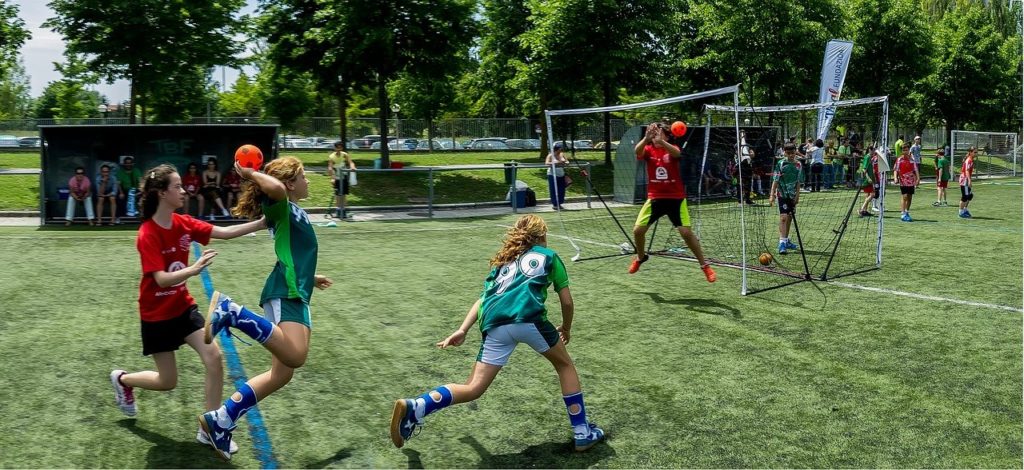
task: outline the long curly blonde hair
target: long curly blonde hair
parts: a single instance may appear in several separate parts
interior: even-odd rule
[[[241,190],[236,207],[232,209],[232,213],[236,216],[249,219],[256,219],[262,215],[261,201],[264,195],[258,184],[250,180],[244,180],[241,186]],[[264,168],[264,173],[286,183],[295,179],[303,170],[303,165],[298,158],[290,156],[285,156],[269,162]]]
[[[540,244],[545,240],[548,229],[546,222],[541,218],[532,214],[521,216],[506,233],[503,245],[490,261],[491,266],[502,266],[514,260],[534,246]]]

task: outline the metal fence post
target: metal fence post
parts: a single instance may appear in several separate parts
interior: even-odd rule
[[[428,218],[433,218],[433,207],[434,189],[433,168],[429,168],[428,171]]]
[[[516,182],[517,178],[517,170],[518,162],[512,162],[512,176],[510,184],[510,202],[513,209],[513,213],[517,213],[518,211]]]
[[[591,206],[591,180],[590,178],[592,174],[592,164],[588,161],[585,166],[588,176],[584,178],[585,182],[586,195],[587,209],[593,208]]]

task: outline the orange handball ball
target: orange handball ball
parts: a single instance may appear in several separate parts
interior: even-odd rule
[[[238,148],[235,153],[235,160],[243,167],[251,168],[258,171],[262,166],[263,162],[263,155],[261,150],[254,145],[246,144]]]
[[[672,134],[676,137],[681,137],[685,135],[687,131],[687,127],[685,123],[681,121],[675,121],[671,126],[671,130]]]
[[[773,260],[773,258],[771,254],[767,252],[762,252],[759,257],[759,261],[761,265],[769,265]]]

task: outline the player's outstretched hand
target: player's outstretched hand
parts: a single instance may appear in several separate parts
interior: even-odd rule
[[[436,346],[442,349],[451,346],[460,346],[464,342],[466,333],[460,330],[457,330],[441,342],[436,343]]]
[[[333,281],[329,278],[325,276],[321,275],[315,275],[314,279],[315,281],[315,286],[319,289],[324,290],[333,285]]]
[[[213,259],[217,254],[216,250],[210,249],[206,249],[197,260],[193,263],[192,267],[196,272],[200,271],[205,268],[211,264]]]
[[[564,345],[568,344],[570,340],[570,333],[568,329],[563,329],[561,325],[555,328],[559,333],[560,339]]]

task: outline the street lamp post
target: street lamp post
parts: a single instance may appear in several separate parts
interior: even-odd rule
[[[101,104],[97,106],[97,111],[101,114],[102,118],[102,124],[104,125],[106,124],[105,119],[106,121],[106,114],[108,111],[108,106],[105,104]]]
[[[396,103],[393,103],[390,108],[393,113],[394,113],[396,121],[396,148],[399,141],[400,135],[400,124],[399,113],[401,109],[400,105]]]

